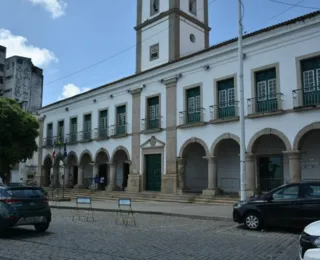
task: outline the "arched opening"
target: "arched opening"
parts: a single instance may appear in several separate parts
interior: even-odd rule
[[[223,139],[215,146],[214,153],[215,158],[216,156],[217,168],[217,182],[219,189],[226,193],[238,193],[240,189],[240,157],[239,155],[240,151],[240,147],[238,142],[233,139],[227,138],[229,139]]]
[[[67,184],[69,187],[73,187],[78,184],[78,161],[76,155],[73,153],[69,153],[67,160],[67,168],[66,180]]]
[[[93,162],[90,154],[88,153],[84,153],[81,158],[80,163],[81,171],[82,169],[82,174],[78,174],[78,185],[81,186],[83,185],[84,188],[90,188],[93,182]],[[81,182],[80,178],[84,178],[83,179]]]
[[[109,159],[107,154],[105,151],[101,151],[97,154],[95,162],[96,166],[98,169],[98,175],[99,181],[98,188],[102,190],[105,190],[106,186],[109,184],[110,178],[108,169],[108,165]],[[100,182],[101,178],[105,179],[104,180],[104,182]]]
[[[43,170],[44,174],[42,182],[42,185],[45,187],[49,187],[50,185],[50,179],[51,171],[53,164],[52,166],[52,161],[50,157],[48,156],[47,156],[44,161]]]
[[[320,129],[315,129],[309,131],[303,135],[301,139],[299,141],[298,149],[302,152],[301,155],[301,175],[302,179],[307,180],[319,180],[320,178],[319,166],[320,156]]]
[[[262,135],[255,140],[252,146],[252,152],[256,157],[256,168],[257,184],[261,192],[267,192],[283,184],[290,178],[289,173],[289,167],[288,158],[283,156],[282,152],[287,150],[286,144],[283,141],[279,136],[272,134],[266,134]]]
[[[182,156],[184,160],[185,165],[184,166],[184,191],[186,192],[199,193],[203,190],[208,188],[208,161],[202,158],[207,155],[205,149],[199,142],[192,142],[187,145],[182,152]]]
[[[123,191],[127,188],[129,171],[129,165],[128,161],[129,159],[127,153],[122,149],[118,149],[113,156],[113,162],[114,162],[116,166],[116,184],[119,188],[119,189]]]

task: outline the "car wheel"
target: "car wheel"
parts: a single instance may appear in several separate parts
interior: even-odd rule
[[[260,218],[259,214],[252,212],[247,214],[244,219],[244,223],[247,229],[253,230],[257,230],[261,229],[262,223],[261,216]]]
[[[35,229],[37,232],[42,232],[40,233],[45,232],[46,232],[49,227],[49,224],[47,223],[45,224],[36,224],[34,225]]]

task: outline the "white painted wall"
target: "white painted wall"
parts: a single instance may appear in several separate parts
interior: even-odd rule
[[[205,47],[205,34],[203,29],[187,20],[184,18],[180,17],[180,51],[181,56],[183,56],[191,54],[204,49]],[[193,34],[195,37],[195,42],[191,42],[190,38],[190,34]]]
[[[180,2],[180,9],[184,12],[197,19],[202,22],[204,22],[204,1],[202,0],[197,0],[197,12],[195,16],[194,14],[189,12],[189,0],[183,0],[181,1]]]
[[[142,22],[146,21],[145,20],[153,18],[163,12],[165,12],[169,10],[169,1],[171,0],[160,0],[159,3],[159,12],[156,14],[152,16],[150,16],[150,4],[151,4],[153,0],[142,0]]]
[[[146,27],[142,30],[142,38],[141,67],[142,71],[149,69],[168,62],[169,54],[169,24],[168,17],[166,17],[153,24]],[[155,44],[159,44],[159,58],[150,62],[150,46]]]

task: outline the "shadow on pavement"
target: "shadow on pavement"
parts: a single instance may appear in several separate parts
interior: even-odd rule
[[[302,228],[286,227],[288,228],[273,227],[269,227],[260,231],[251,231],[247,229],[246,229],[244,225],[240,225],[235,228],[239,229],[246,230],[249,232],[257,232],[274,233],[286,233],[300,235],[300,234],[303,230]]]
[[[28,238],[45,237],[55,234],[49,231],[42,233],[36,232],[35,230],[23,228],[10,228],[12,229],[8,229],[4,230],[3,234],[0,235],[0,239],[24,239]]]

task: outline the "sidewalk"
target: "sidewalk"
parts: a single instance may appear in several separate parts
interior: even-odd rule
[[[151,214],[184,217],[198,219],[215,220],[228,221],[232,221],[232,209],[233,209],[231,205],[211,205],[191,204],[168,202],[161,202],[148,201],[144,202],[132,202],[132,209],[134,213],[147,214]],[[105,201],[92,201],[92,209],[96,211],[114,212],[118,211],[118,200],[107,200]],[[70,209],[76,209],[76,202],[77,201],[73,200],[68,202],[49,202],[51,207],[51,208]],[[84,205],[78,208],[80,209],[87,210],[89,206]],[[124,207],[120,208],[124,211],[129,207]]]

